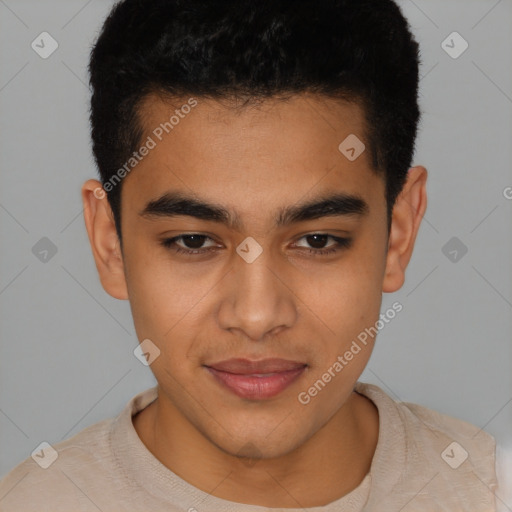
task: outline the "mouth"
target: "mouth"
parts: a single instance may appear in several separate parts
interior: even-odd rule
[[[261,400],[271,398],[279,394],[292,384],[305,370],[308,364],[282,359],[268,359],[257,361],[253,361],[245,359],[231,359],[204,366],[210,373],[222,386],[241,398],[256,400]]]

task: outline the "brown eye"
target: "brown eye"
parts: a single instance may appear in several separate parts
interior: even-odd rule
[[[204,243],[208,240],[214,241],[206,235],[193,233],[191,234],[183,234],[172,238],[164,239],[161,243],[164,247],[172,249],[178,253],[192,254],[201,254],[210,251],[217,247],[214,245],[204,247]]]
[[[304,238],[307,240],[308,244],[312,246],[312,248],[317,249],[321,249],[325,248],[325,244],[327,243],[329,238],[330,238],[329,235],[321,234],[315,234],[311,235],[308,235]]]
[[[323,255],[335,253],[342,249],[351,247],[352,239],[348,238],[337,237],[326,233],[314,233],[304,236],[299,240],[305,240],[309,247],[302,245],[297,245],[297,247],[305,249],[312,255]],[[326,246],[329,239],[331,239],[335,242]]]

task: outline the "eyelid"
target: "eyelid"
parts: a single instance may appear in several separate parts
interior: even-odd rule
[[[315,232],[313,233],[309,233],[298,238],[296,243],[301,240],[313,235],[325,236],[331,239],[335,242],[334,243],[325,247],[321,249],[315,249],[319,251],[322,250],[326,250],[332,247],[336,247],[341,237],[337,237],[329,233]],[[312,249],[309,247],[303,247],[306,249]],[[302,246],[297,246],[300,247]]]
[[[200,233],[194,233],[196,232],[192,233],[183,233],[177,236],[171,238],[170,240],[174,240],[175,243],[180,240],[181,240],[185,237],[190,236],[196,236],[205,237],[206,240],[211,240],[209,241],[216,242],[213,238],[208,235]],[[215,246],[211,246],[207,247],[201,247],[200,249],[196,249],[196,250],[209,249],[214,247]],[[184,247],[178,246],[181,248],[185,250],[195,250]]]
[[[352,237],[342,237],[334,235],[328,232],[313,231],[299,236],[294,243],[295,246],[305,251],[314,256],[325,256],[328,254],[335,254],[351,247],[353,241]],[[204,254],[216,251],[219,247],[214,245],[213,246],[201,247],[197,249],[190,249],[177,245],[177,241],[188,236],[199,236],[211,241],[215,242],[215,239],[209,235],[197,232],[182,233],[171,238],[165,238],[160,242],[165,248],[174,250],[177,254],[182,253],[186,255],[192,256]],[[298,241],[313,235],[325,236],[334,240],[334,243],[323,248],[317,248],[305,247],[296,245]]]

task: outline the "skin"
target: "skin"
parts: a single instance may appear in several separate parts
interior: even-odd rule
[[[321,506],[340,498],[357,487],[369,471],[377,442],[379,421],[376,405],[352,389],[367,363],[373,348],[373,339],[305,406],[296,397],[316,382],[350,346],[358,334],[378,320],[383,292],[394,292],[402,286],[426,203],[426,168],[411,167],[406,184],[393,209],[392,227],[388,238],[384,181],[371,170],[368,151],[351,163],[337,147],[352,132],[363,139],[364,123],[360,106],[311,95],[299,95],[285,102],[268,99],[258,108],[233,109],[212,100],[198,99],[198,105],[125,177],[122,190],[122,253],[107,199],[93,194],[102,183],[88,179],[82,189],[86,225],[101,283],[110,296],[129,301],[139,341],[149,338],[162,352],[150,366],[158,382],[159,398],[132,419],[140,439],[158,460],[192,485],[223,499],[262,506],[288,508]],[[258,359],[275,357],[308,363],[308,369],[290,386],[274,398],[263,400],[242,399],[221,386],[202,365],[235,357]],[[183,191],[237,212],[244,226],[237,230],[218,223],[187,216],[144,218],[138,214],[148,202],[168,191]],[[274,219],[277,209],[335,191],[360,195],[370,205],[368,215],[327,217],[276,228]],[[161,245],[161,240],[182,234],[197,233],[209,235],[205,245],[219,247],[215,252],[187,257]],[[149,95],[140,110],[147,136],[181,104]],[[323,246],[304,236],[320,232],[353,238],[353,245],[323,257],[307,253]],[[236,247],[249,235],[260,244],[264,252],[250,265],[237,254]],[[186,249],[198,247],[182,241],[177,244]],[[336,245],[328,238],[323,247]]]

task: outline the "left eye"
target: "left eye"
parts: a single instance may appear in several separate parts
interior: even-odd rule
[[[343,239],[337,238],[327,234],[323,234],[317,233],[319,234],[312,234],[304,236],[300,240],[306,239],[309,245],[312,245],[313,249],[324,249],[329,248],[333,246],[336,247],[338,241]],[[329,238],[335,240],[335,243],[329,246],[325,247],[325,244]],[[323,246],[318,248],[318,245]],[[308,248],[310,247],[305,247]]]
[[[164,239],[161,243],[164,247],[173,249],[176,253],[182,253],[190,255],[201,254],[212,251],[218,248],[213,239],[206,235],[196,234],[183,234],[172,238]],[[295,243],[295,246],[306,250],[313,255],[322,255],[330,253],[334,253],[341,249],[350,247],[353,239],[337,237],[329,234],[319,233],[313,233],[302,237],[298,240],[305,240],[310,247]],[[204,244],[208,240],[214,243],[205,247]],[[325,245],[329,239],[335,241],[329,245]]]
[[[324,233],[313,233],[315,234],[304,235],[300,240],[305,239],[309,245],[313,245],[313,248],[307,247],[303,248],[306,250],[313,256],[321,256],[329,254],[333,254],[343,249],[348,249],[352,243],[352,239],[340,237]],[[325,244],[329,238],[330,239],[334,240],[334,243],[326,247]],[[323,247],[318,248],[318,244]]]

